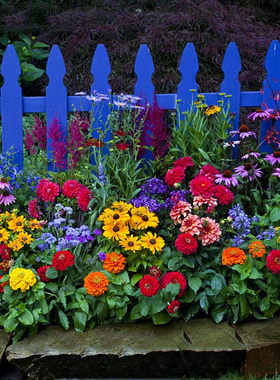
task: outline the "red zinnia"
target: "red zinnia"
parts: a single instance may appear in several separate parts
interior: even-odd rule
[[[184,168],[180,166],[176,166],[168,171],[165,176],[165,181],[167,185],[173,186],[176,184],[180,183],[184,180],[185,176],[185,170]]]
[[[234,196],[227,186],[221,185],[217,185],[215,189],[215,196],[218,200],[219,203],[223,205],[228,205],[232,203],[234,198]]]
[[[41,200],[45,202],[52,201],[50,202],[54,202],[57,195],[58,197],[60,189],[60,188],[58,184],[52,182],[47,179],[43,179],[38,183],[36,194],[37,192],[37,197]]]
[[[160,267],[158,267],[154,265],[155,266],[150,267],[149,269],[150,275],[157,278],[160,277],[161,273],[160,269],[158,268]]]
[[[77,201],[78,205],[82,211],[86,211],[88,210],[88,206],[90,201],[92,197],[92,195],[91,191],[87,188],[82,188],[78,193],[77,197]]]
[[[280,250],[272,250],[266,258],[266,265],[269,270],[276,274],[280,274]]]
[[[74,257],[71,252],[65,250],[57,252],[53,257],[52,260],[53,267],[57,270],[63,271],[74,264]]]
[[[153,276],[147,275],[145,275],[139,282],[140,291],[142,295],[149,297],[156,295],[160,286],[160,285],[157,278]]]
[[[179,272],[168,272],[163,275],[160,285],[162,289],[166,287],[169,283],[173,283],[174,284],[179,283],[180,285],[180,291],[178,295],[178,297],[181,297],[185,292],[187,286],[187,282],[184,276]]]
[[[203,175],[207,177],[212,181],[216,180],[215,179],[215,175],[218,174],[219,174],[219,170],[218,170],[213,166],[209,164],[203,166],[202,167],[199,173],[201,175]]]
[[[81,185],[78,181],[74,180],[69,180],[65,182],[62,188],[63,195],[71,199],[75,199],[77,196],[80,189],[81,189],[83,185]]]
[[[173,162],[173,167],[175,167],[179,166],[184,168],[185,169],[189,167],[195,166],[194,165],[194,164],[191,157],[187,156],[176,160],[176,161]]]
[[[42,214],[40,210],[40,206],[37,199],[34,199],[30,201],[28,205],[28,213],[32,218],[39,219]]]
[[[118,143],[117,145],[116,143],[116,148],[121,151],[124,151],[128,149],[129,148],[129,144],[123,143]]]
[[[168,312],[171,314],[176,314],[179,310],[180,306],[180,302],[178,300],[175,300],[171,301],[167,308]]]
[[[42,266],[37,269],[37,273],[40,278],[40,280],[43,282],[47,282],[45,283],[52,281],[51,279],[46,276],[46,273],[47,269],[53,267],[50,265],[44,265],[46,266]]]
[[[175,245],[179,252],[181,252],[186,255],[189,255],[195,252],[196,252],[197,248],[198,248],[198,244],[196,240],[191,234],[187,233],[179,234],[175,242]]]
[[[0,244],[0,257],[4,260],[9,260],[10,258],[10,250],[11,250],[8,246],[4,244]]]
[[[190,183],[190,189],[193,196],[202,195],[206,198],[211,198],[213,195],[215,190],[215,186],[211,180],[207,177],[204,175],[197,175]]]

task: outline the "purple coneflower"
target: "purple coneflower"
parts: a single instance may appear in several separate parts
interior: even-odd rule
[[[248,177],[250,181],[251,180],[255,179],[256,177],[260,177],[262,176],[262,172],[260,168],[257,167],[257,164],[253,165],[251,163],[247,163],[244,165],[242,165],[235,168],[235,174],[239,175],[243,178],[244,178]]]
[[[265,110],[261,109],[257,109],[255,112],[251,113],[247,116],[248,119],[252,118],[252,119],[254,122],[256,118],[260,118],[262,120],[269,120],[271,117],[271,113],[275,112],[274,111],[273,109],[267,109]]]
[[[10,183],[8,182],[7,178],[3,177],[0,180],[0,189],[12,189],[12,187]]]
[[[280,168],[275,168],[273,173],[270,175],[273,175],[279,177],[280,177]]]
[[[6,206],[14,202],[17,199],[7,190],[5,190],[1,193],[0,198],[0,204],[4,204]]]
[[[266,161],[268,161],[273,167],[276,163],[280,164],[280,151],[275,151],[274,153],[266,155],[264,159]]]
[[[248,159],[250,156],[255,158],[259,158],[260,157],[260,153],[252,151],[251,149],[249,152],[250,153],[248,153],[240,158],[243,160]]]
[[[221,174],[216,174],[215,177],[215,183],[221,184],[223,181],[227,187],[233,186],[237,186],[238,185],[238,181],[235,175],[232,174],[230,170],[226,170]]]
[[[256,138],[256,133],[250,131],[247,125],[244,124],[239,127],[239,133],[240,131],[239,137],[242,139],[244,139],[251,136],[255,138]]]

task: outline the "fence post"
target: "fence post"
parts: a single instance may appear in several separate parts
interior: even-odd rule
[[[63,83],[63,79],[66,73],[64,61],[60,50],[58,46],[54,45],[51,50],[47,63],[46,72],[49,78],[49,84],[46,89],[46,106],[47,126],[48,130],[47,147],[48,171],[55,169],[52,162],[52,148],[50,145],[52,141],[49,137],[49,128],[55,117],[57,118],[60,125],[60,129],[62,132],[62,136],[66,141],[67,135],[67,92],[66,88]]]
[[[154,72],[154,66],[152,57],[149,49],[146,44],[142,44],[139,49],[136,58],[134,71],[137,76],[137,81],[134,88],[134,92],[135,96],[139,96],[142,97],[144,102],[147,101],[150,105],[153,101],[153,99],[155,88],[152,82],[152,76]]]
[[[20,63],[19,62],[16,51],[12,45],[8,45],[3,58],[1,69],[1,73],[4,79],[4,84],[1,89],[1,104],[2,126],[2,149],[3,153],[7,153],[13,146],[14,150],[13,164],[18,166],[19,170],[23,169],[23,147],[22,112],[22,91],[20,85],[19,87],[18,79],[21,73]]]
[[[265,59],[264,66],[267,72],[266,78],[263,83],[263,93],[261,107],[266,108],[279,109],[279,103],[278,105],[277,94],[279,100],[280,90],[280,45],[278,40],[273,40],[270,45]],[[272,124],[271,120],[267,121],[269,122],[264,121],[261,123],[260,134],[261,151],[271,153],[273,149],[272,146],[267,143],[265,139],[267,131],[271,128]],[[277,125],[279,126],[279,121],[276,121]]]

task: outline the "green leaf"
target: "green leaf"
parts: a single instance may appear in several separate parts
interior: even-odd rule
[[[221,290],[222,290],[223,286],[222,282],[219,277],[215,276],[211,279],[211,286],[212,290],[214,290],[217,295]]]
[[[166,311],[162,311],[162,312],[154,314],[152,316],[153,323],[156,325],[162,325],[168,323],[172,318],[172,316]]]
[[[34,322],[34,318],[32,313],[27,309],[25,309],[23,313],[18,316],[19,321],[24,325],[32,325]]]
[[[196,294],[200,287],[202,283],[200,278],[196,277],[192,277],[188,279],[188,285],[195,293]]]
[[[7,332],[13,332],[16,328],[17,327],[19,322],[18,322],[17,318],[13,318],[15,317],[11,318],[7,318],[4,324],[4,330]]]
[[[59,309],[58,312],[59,319],[62,326],[67,330],[69,329],[69,321],[67,316],[63,311]]]
[[[67,305],[65,292],[63,290],[59,290],[58,295],[59,295],[59,299],[65,309],[66,309]]]
[[[139,304],[135,305],[132,309],[130,313],[130,318],[133,320],[140,319],[142,317],[141,308]]]
[[[139,273],[137,273],[133,275],[131,281],[131,282],[133,286],[142,278],[143,278],[143,274]]]
[[[120,320],[126,315],[127,311],[127,305],[123,306],[125,307],[120,308],[116,308],[115,311],[117,318]]]
[[[271,210],[270,214],[270,218],[272,222],[278,222],[280,219],[280,207],[275,207]]]
[[[79,332],[83,332],[86,326],[87,318],[87,314],[84,312],[80,311],[76,311],[74,314],[74,326],[76,331]]]
[[[206,314],[208,312],[209,304],[208,298],[207,298],[206,294],[202,294],[201,298],[200,299],[200,305],[203,310],[205,310]]]
[[[51,268],[48,268],[46,272],[46,276],[50,279],[54,279],[58,277],[58,273],[55,269],[54,267],[49,267]]]

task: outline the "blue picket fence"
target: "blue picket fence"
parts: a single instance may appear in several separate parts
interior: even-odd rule
[[[1,73],[4,79],[4,84],[1,89],[0,105],[2,128],[2,151],[7,152],[12,146],[16,152],[14,161],[19,168],[23,168],[23,138],[22,113],[46,113],[48,127],[56,115],[66,135],[67,128],[67,112],[73,112],[73,108],[90,111],[92,103],[83,96],[67,96],[67,90],[63,83],[63,78],[66,73],[65,64],[59,46],[53,45],[47,63],[46,72],[49,78],[49,84],[46,89],[46,97],[23,97],[21,88],[17,82],[21,72],[19,61],[15,50],[11,44],[6,49],[2,62]],[[263,90],[242,92],[238,76],[241,69],[241,61],[237,45],[232,41],[226,50],[221,69],[224,73],[224,79],[220,87],[220,91],[216,93],[202,93],[205,97],[208,105],[216,104],[220,98],[219,93],[230,94],[231,112],[236,113],[234,121],[234,130],[238,130],[239,124],[240,107],[261,107],[265,102],[269,108],[274,108],[275,104],[271,96],[271,90],[264,81]],[[168,109],[176,109],[178,99],[180,99],[179,106],[180,112],[187,110],[192,101],[192,94],[191,89],[198,91],[198,85],[195,78],[199,70],[198,58],[193,43],[187,43],[181,58],[179,68],[182,78],[176,94],[155,94],[159,105]],[[154,72],[154,63],[147,45],[140,45],[135,64],[135,72],[137,79],[133,95],[146,97],[148,101],[152,102],[155,89],[151,79]],[[107,94],[109,89],[108,77],[111,71],[110,61],[105,46],[101,44],[97,46],[92,60],[91,71],[94,79],[91,89],[91,94],[95,90],[100,93]],[[269,81],[275,92],[280,91],[280,42],[276,40],[271,42],[266,57],[264,67],[267,73],[266,79]],[[270,123],[263,123],[260,134],[262,140]],[[48,138],[48,159],[51,159],[50,142]],[[266,151],[270,149],[263,144],[262,149]],[[104,112],[108,112],[109,108],[104,107]]]

